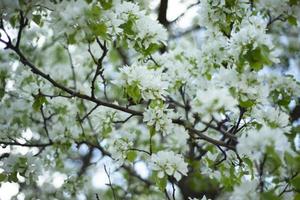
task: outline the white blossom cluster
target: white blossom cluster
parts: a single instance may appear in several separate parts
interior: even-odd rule
[[[293,154],[293,150],[292,150],[289,142],[282,129],[276,128],[271,128],[267,126],[263,126],[258,130],[253,129],[248,131],[245,131],[238,140],[239,142],[237,146],[237,150],[241,155],[245,155],[252,158],[254,160],[260,160],[267,149],[267,147],[274,147],[274,149],[279,156],[283,159],[284,153],[287,152]]]
[[[111,144],[109,144],[109,149],[111,153],[113,158],[116,160],[116,164],[119,166],[121,166],[127,158],[128,152],[133,146],[134,142],[134,134],[126,131],[120,131],[118,132],[114,132],[116,136],[111,139]]]
[[[243,180],[243,181],[240,185],[235,187],[234,190],[229,199],[232,200],[248,200],[257,199],[259,196],[257,192],[256,191],[258,185],[258,181],[256,180],[248,181],[250,180]]]
[[[210,87],[212,88],[208,88],[205,90],[200,90],[198,91],[196,96],[193,100],[192,105],[194,109],[194,111],[202,115],[204,121],[208,121],[213,117],[217,119],[221,119],[223,113],[227,111],[232,111],[232,112],[236,111],[238,103],[235,98],[234,99],[227,88],[218,88]]]
[[[170,109],[168,109],[166,105],[161,106],[163,107],[158,106],[152,107],[147,108],[143,114],[144,117],[143,118],[144,122],[146,122],[148,126],[153,126],[157,132],[161,131],[161,132],[166,134],[170,132],[171,131],[169,131],[172,125],[172,116],[174,116],[174,115]]]
[[[153,170],[158,171],[158,177],[161,178],[165,177],[166,175],[173,176],[177,179],[175,180],[180,180],[182,176],[183,175],[187,175],[188,170],[187,167],[187,162],[186,164],[181,154],[176,154],[172,151],[160,151],[155,154],[154,153],[151,157],[150,163]]]
[[[130,66],[126,66],[120,69],[122,78],[119,82],[124,85],[132,86],[133,87],[137,87],[137,89],[141,91],[141,96],[142,94],[143,99],[147,100],[152,99],[164,99],[163,95],[164,96],[167,95],[167,91],[169,84],[161,69],[150,69],[146,66],[144,65],[134,64]]]

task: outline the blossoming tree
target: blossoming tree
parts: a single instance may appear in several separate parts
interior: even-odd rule
[[[0,145],[4,150],[0,157],[0,183],[14,182],[19,184],[19,191],[15,199],[26,199],[177,199],[300,199],[300,160],[298,136],[299,130],[298,116],[299,108],[300,85],[292,76],[273,72],[284,71],[293,57],[297,61],[300,46],[298,21],[300,10],[298,0],[202,0],[193,2],[187,9],[199,8],[190,29],[179,31],[176,24],[186,13],[178,13],[178,17],[171,21],[166,18],[168,6],[173,1],[160,0],[157,11],[149,9],[149,1],[95,0],[60,1],[56,0],[2,0],[0,18],[1,39],[0,66]],[[99,167],[105,171],[103,178],[96,181],[96,185],[105,182],[108,187],[97,189],[93,187],[91,180]],[[65,180],[58,188],[52,184],[53,178],[58,172]],[[143,170],[136,168],[138,164],[145,166]],[[102,165],[105,158],[109,164]]]

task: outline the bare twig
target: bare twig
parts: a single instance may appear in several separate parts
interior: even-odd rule
[[[44,129],[48,139],[49,139],[50,142],[52,142],[51,138],[50,138],[48,129],[47,124],[47,120],[51,119],[51,116],[50,118],[45,116],[44,109],[43,110],[43,105],[40,106],[40,111],[43,119],[43,123]]]
[[[151,155],[151,153],[145,150],[135,148],[131,148],[127,150],[129,150],[136,151],[144,153],[148,155]]]
[[[70,64],[72,72],[72,76],[74,88],[75,92],[77,90],[76,77],[75,69],[73,61],[72,56],[71,54],[68,46],[64,46],[64,47],[67,51],[67,52],[69,59]]]
[[[167,199],[167,200],[171,200],[171,198],[170,198],[168,193],[166,189],[165,188],[164,192]]]
[[[25,17],[22,10],[21,12],[20,10],[20,14],[19,17],[20,15],[19,25],[19,29],[17,37],[16,46],[15,44],[16,48],[19,48],[20,43],[23,30],[28,23],[28,19],[26,18]]]
[[[116,196],[115,191],[111,182],[110,174],[109,174],[107,170],[106,165],[104,165],[104,169],[109,181],[109,184],[107,184],[111,189],[112,191],[114,200],[116,200]]]
[[[37,144],[30,143],[21,143],[14,141],[12,142],[0,141],[0,145],[9,146],[7,145],[11,146],[15,146],[30,147],[46,147],[54,144],[52,143],[54,142],[42,143],[35,143]]]
[[[172,24],[176,22],[181,18],[191,9],[196,6],[200,4],[200,0],[198,0],[198,1],[189,5],[184,12],[183,12],[173,20],[168,23]]]
[[[107,99],[106,88],[106,80],[104,79],[103,72],[103,61],[105,57],[106,56],[108,51],[106,43],[106,41],[102,44],[100,40],[97,38],[96,40],[98,44],[102,50],[102,54],[100,58],[97,60],[95,60],[95,58],[89,49],[91,56],[92,56],[95,63],[97,65],[96,70],[94,76],[92,80],[91,87],[91,96],[94,97],[95,97],[95,83],[98,76],[100,75],[102,79],[102,81],[104,85],[104,94],[106,99]]]
[[[213,165],[216,167],[220,164],[227,159],[227,155],[225,151],[218,145],[216,145],[218,149],[222,152],[223,156],[224,157]]]
[[[90,111],[83,116],[80,120],[82,122],[88,117],[89,117],[90,114],[100,106],[97,104],[90,110]]]
[[[96,200],[100,200],[99,196],[100,195],[96,194]]]
[[[173,200],[176,200],[175,196],[175,192],[176,192],[174,183],[172,181],[172,196]]]
[[[129,116],[125,119],[123,120],[113,121],[113,123],[125,123],[135,115],[131,115]]]

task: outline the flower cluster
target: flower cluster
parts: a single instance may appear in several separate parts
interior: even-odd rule
[[[134,134],[130,133],[129,133],[126,131],[117,131],[113,133],[115,133],[115,136],[112,136],[109,146],[108,146],[113,158],[115,159],[116,163],[118,166],[122,165],[127,158],[128,156],[129,150],[133,147],[134,141]]]
[[[172,125],[172,118],[173,114],[170,108],[169,110],[166,105],[161,105],[163,106],[155,106],[147,108],[143,114],[143,121],[147,123],[148,126],[153,126],[157,132],[161,131],[163,133],[167,134],[170,132]]]
[[[239,154],[248,156],[249,157],[254,160],[260,160],[266,151],[268,146],[269,147],[274,147],[274,149],[279,156],[280,154],[281,160],[283,157],[285,152],[287,152],[293,154],[290,144],[287,137],[286,137],[281,129],[277,128],[273,129],[267,126],[262,126],[259,130],[253,129],[244,132],[238,140],[237,151]]]
[[[256,180],[248,181],[250,180],[244,180],[241,184],[235,187],[234,190],[229,199],[232,200],[247,200],[258,199],[259,197],[258,192],[257,194],[256,189],[258,185],[258,181]]]
[[[195,112],[199,113],[201,117],[202,116],[204,121],[208,121],[213,117],[217,119],[219,119],[222,117],[221,114],[227,111],[229,111],[233,112],[237,110],[237,106],[238,104],[237,100],[233,97],[232,96],[227,88],[220,88],[212,87],[204,90],[199,90],[197,93],[196,97],[193,99],[192,106]]]
[[[165,98],[163,96],[167,95],[167,91],[169,84],[161,70],[162,69],[151,69],[144,65],[134,64],[130,66],[125,66],[120,69],[123,82],[122,84],[127,88],[127,94],[133,98],[141,99],[141,97],[146,100],[153,99],[157,99],[157,98],[161,99]]]
[[[167,175],[175,177],[178,182],[181,179],[182,175],[187,175],[188,170],[187,165],[184,160],[181,154],[176,154],[172,151],[160,151],[155,154],[152,154],[150,161],[153,170],[158,171],[158,178],[162,178]]]

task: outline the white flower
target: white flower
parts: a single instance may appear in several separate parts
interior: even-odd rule
[[[203,200],[210,200],[212,199],[207,199],[205,195],[202,195],[204,196],[200,199]],[[200,200],[197,198],[193,198],[189,197],[189,200]]]
[[[187,165],[184,160],[182,155],[173,153],[175,152],[169,151],[160,151],[155,154],[152,154],[150,162],[151,165],[153,170],[158,171],[158,177],[162,179],[165,175],[174,176],[178,182],[181,179],[182,175],[187,175],[188,170]]]
[[[141,91],[142,97],[147,100],[150,99],[154,99],[159,98],[163,99],[163,95],[167,95],[167,91],[169,84],[160,69],[154,70],[156,69],[148,69],[148,67],[143,65],[134,64],[131,66],[126,66],[119,70],[122,72],[123,80],[126,82],[122,84],[125,84],[130,85],[137,84],[138,87]]]
[[[205,41],[201,47],[201,52],[200,57],[202,62],[204,66],[209,65],[206,67],[210,68],[215,65],[221,66],[223,61],[228,59],[228,54],[227,50],[229,42],[228,38],[225,37],[221,32],[217,31],[207,31],[205,34]]]
[[[267,20],[260,15],[256,15],[254,16],[248,16],[244,17],[240,25],[233,28],[233,29],[229,43],[229,52],[235,60],[238,60],[240,55],[242,55],[246,53],[250,50],[254,50],[258,47],[264,46],[268,47],[269,50],[272,50],[274,46],[273,45],[271,36],[266,33],[267,21]],[[274,62],[278,62],[277,58],[275,57],[276,55],[271,51],[269,58]],[[250,44],[252,48],[253,49],[248,49]]]
[[[188,131],[183,127],[179,125],[174,124],[170,127],[172,128],[168,131],[170,132],[167,138],[166,139],[167,147],[172,148],[170,149],[176,148],[184,150],[184,149],[188,148],[187,144],[187,140],[189,137]]]
[[[167,39],[167,32],[163,27],[163,26],[156,21],[153,20],[149,17],[142,14],[136,22],[136,26],[135,26],[137,34],[137,38],[141,38],[139,39],[143,40],[143,44],[145,48],[148,48],[151,43],[155,43],[162,42],[164,43]]]
[[[170,109],[169,108],[168,110],[166,105],[162,107],[156,106],[153,108],[150,107],[144,111],[143,116],[144,114],[143,121],[147,123],[148,126],[155,126],[155,130],[157,131],[161,131],[166,134],[170,132],[169,130],[170,130],[172,122],[172,114]]]
[[[260,0],[256,3],[258,4],[257,7],[263,9],[265,9],[277,16],[285,12],[289,9],[288,2],[290,1],[286,0]]]
[[[258,181],[256,180],[249,181],[245,180],[238,186],[235,186],[234,190],[229,199],[230,200],[248,200],[259,199],[259,196],[257,192],[256,193],[257,184],[258,186]]]
[[[262,106],[258,107],[255,107],[252,111],[252,116],[260,123],[264,122],[273,128],[282,128],[282,130],[288,132],[291,128],[289,125],[289,115],[278,108],[276,108],[268,106]]]
[[[211,87],[204,90],[200,90],[198,91],[196,96],[193,100],[192,103],[192,107],[194,111],[198,113],[202,116],[205,121],[208,121],[211,115],[218,119],[219,118],[221,117],[222,110],[236,112],[238,103],[236,99],[232,97],[232,96],[227,88],[223,88]]]
[[[173,87],[177,86],[178,88],[178,83],[182,84],[187,82],[191,77],[193,72],[197,66],[196,61],[196,55],[186,55],[185,48],[176,46],[176,49],[161,55],[156,54],[155,56],[155,60],[159,63],[159,65],[166,69],[166,72],[168,80],[169,81],[171,86]],[[197,58],[199,52],[197,50]],[[178,45],[177,42],[176,45]]]
[[[134,139],[134,135],[125,131],[121,131],[117,132],[118,131],[114,132],[114,137],[110,140],[109,147],[109,152],[111,152],[112,157],[117,161],[116,164],[120,166],[123,164],[127,157],[128,150],[133,147],[134,143],[133,144]]]
[[[126,16],[126,19],[128,15],[125,14],[131,13],[134,14],[139,12],[139,10],[140,10],[138,5],[134,3],[125,1],[121,3],[117,3],[115,7],[115,14],[118,15],[120,15],[124,20]]]
[[[274,129],[269,128],[271,127],[264,126],[259,130],[253,129],[246,132],[242,133],[242,135],[238,140],[237,150],[239,154],[246,155],[254,160],[259,160],[262,156],[268,146],[273,146],[275,150],[283,160],[284,153],[287,152],[293,154],[293,151],[291,149],[290,144],[287,138],[284,134],[282,130],[278,128]]]

